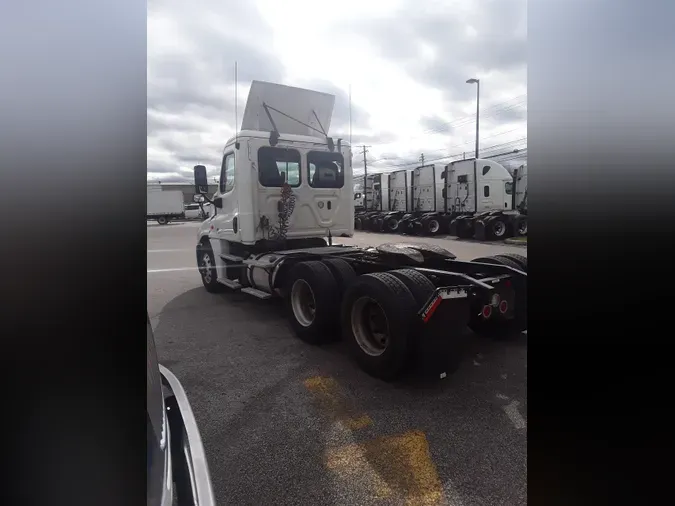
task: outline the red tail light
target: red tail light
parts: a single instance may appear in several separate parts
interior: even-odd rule
[[[506,300],[502,300],[499,305],[499,310],[501,314],[505,314],[508,310],[508,304]]]
[[[490,318],[490,317],[492,313],[492,307],[489,305],[485,305],[482,310],[482,314],[483,318],[487,319]]]

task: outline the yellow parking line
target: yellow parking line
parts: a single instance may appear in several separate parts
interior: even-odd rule
[[[332,377],[313,377],[304,381],[305,387],[314,394],[322,407],[324,412],[332,418],[341,422],[350,430],[358,430],[372,425],[372,421],[369,416],[358,412],[349,402],[342,393],[337,382]]]
[[[430,454],[428,442],[424,433],[416,430],[397,435],[383,437],[327,449],[325,455],[325,466],[350,487],[359,486],[363,498],[375,501],[385,499],[395,499],[411,506],[440,506],[445,504],[443,488]],[[305,387],[316,397],[323,412],[351,432],[373,425],[373,421],[367,414],[359,413],[355,407],[350,405],[336,381],[329,377],[313,377],[304,381]]]
[[[364,480],[369,484],[366,494],[374,500],[392,498],[403,500],[407,505],[438,506],[444,503],[443,488],[430,454],[428,444],[424,433],[420,431],[413,431],[399,435],[382,437],[333,449],[328,449],[326,455],[326,466],[346,481],[357,479]]]

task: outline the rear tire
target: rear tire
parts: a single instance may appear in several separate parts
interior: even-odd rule
[[[500,260],[494,257],[479,257],[472,260],[470,262],[483,263],[497,265],[504,265]]]
[[[527,273],[527,257],[518,254],[506,253],[502,254],[496,255],[496,257],[506,258],[519,265],[521,270]]]
[[[522,270],[522,268],[519,263],[503,255],[496,255],[492,257],[492,258],[496,260],[499,264],[510,267],[515,269]]]
[[[360,276],[354,281],[345,294],[342,306],[342,325],[343,335],[351,354],[362,369],[370,375],[385,380],[392,380],[402,374],[409,361],[410,331],[417,312],[415,299],[411,292],[400,279],[389,273],[374,273]]]
[[[362,222],[361,218],[356,218],[354,224],[355,231],[356,230],[361,230],[362,228]]]
[[[404,283],[413,296],[417,305],[418,311],[429,300],[435,289],[435,287],[431,281],[423,274],[413,269],[400,269],[387,272]]]
[[[351,264],[342,259],[334,258],[323,259],[323,262],[329,269],[337,282],[339,288],[340,302],[348,286],[356,279],[357,275]]]
[[[331,331],[339,319],[339,285],[328,266],[319,261],[299,262],[291,268],[286,286],[288,315],[290,324],[297,336],[302,340],[310,344],[318,344],[329,341],[334,334]]]
[[[167,217],[163,216],[161,216],[156,219],[157,223],[161,225],[165,225],[169,222],[168,221]]]

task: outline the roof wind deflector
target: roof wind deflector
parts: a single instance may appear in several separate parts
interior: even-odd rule
[[[281,135],[300,135],[324,138],[330,130],[331,121],[335,100],[334,95],[316,91],[254,80],[251,85],[241,126],[241,130],[263,131],[267,132],[275,130]],[[274,125],[269,121],[271,110],[274,118]]]

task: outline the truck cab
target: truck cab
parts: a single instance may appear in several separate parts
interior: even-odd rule
[[[507,169],[497,162],[487,159],[453,161],[447,165],[444,173],[445,185],[445,212],[454,213],[479,213],[487,211],[504,210],[512,210],[512,196],[513,178]],[[475,179],[478,183],[474,186],[474,164],[475,166]]]
[[[212,200],[216,209],[215,216],[203,223],[199,231],[199,238],[207,237],[212,242],[220,242],[225,249],[226,244],[253,246],[269,241],[281,241],[353,235],[354,203],[351,147],[340,139],[334,140],[321,132],[328,132],[335,97],[324,93],[270,83],[253,81],[242,122],[242,130],[226,142],[221,163],[219,188]]]

